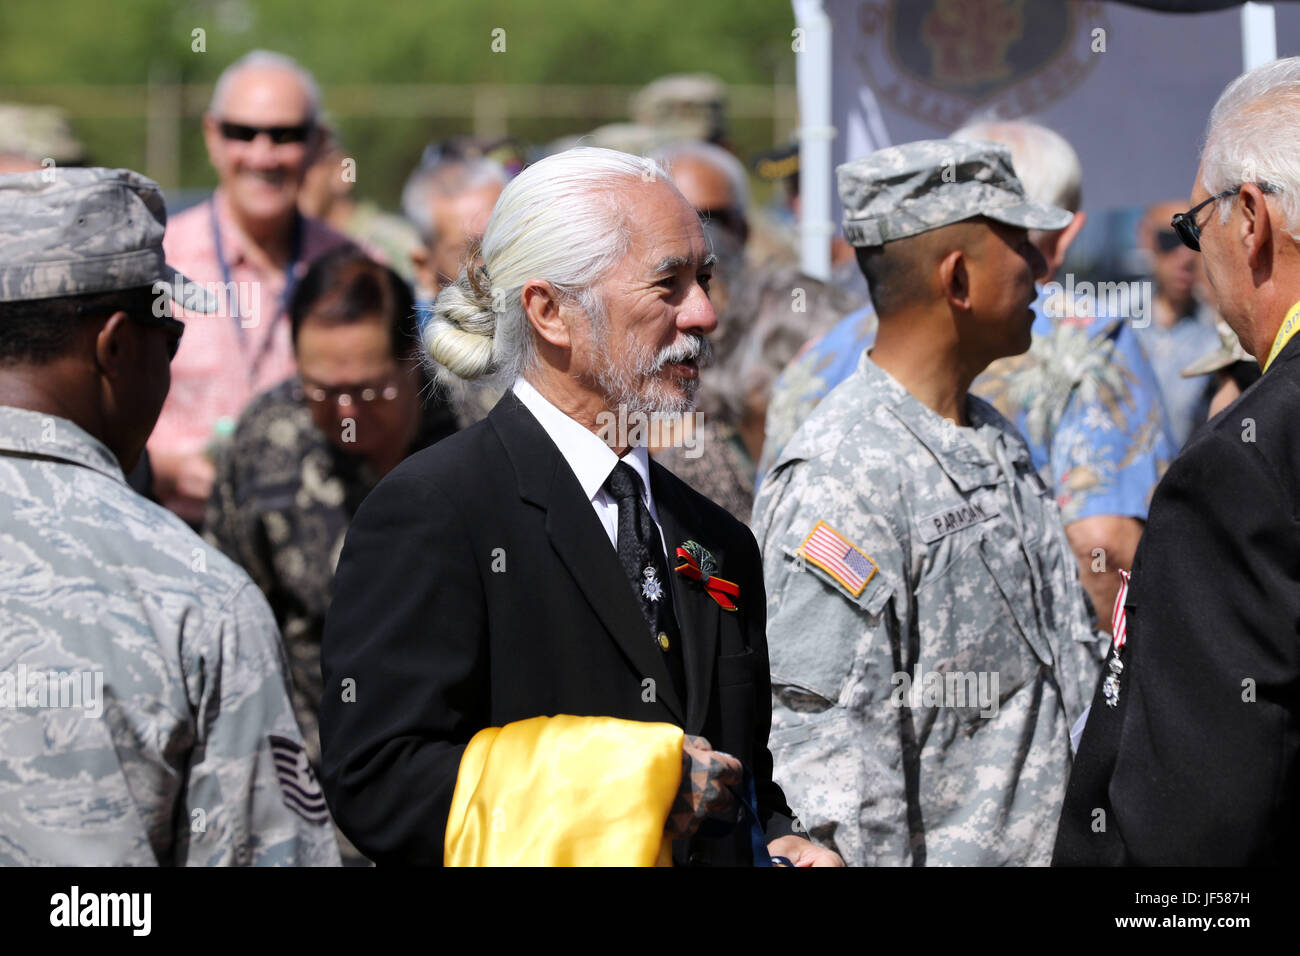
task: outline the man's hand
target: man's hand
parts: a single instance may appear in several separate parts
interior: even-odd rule
[[[743,769],[739,760],[731,755],[715,751],[705,738],[687,735],[683,743],[681,784],[667,819],[665,831],[673,841],[688,837],[694,833],[707,816],[725,817],[730,812],[734,812],[734,797],[728,787],[738,785],[743,781]]]
[[[771,841],[768,845],[769,855],[787,857],[795,867],[842,867],[846,865],[838,854],[830,850],[816,845],[804,838],[792,835],[787,835]]]

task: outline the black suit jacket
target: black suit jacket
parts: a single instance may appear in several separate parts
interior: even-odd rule
[[[738,612],[726,612],[696,584],[670,571],[674,607],[681,630],[688,695],[680,701],[601,522],[557,446],[512,391],[506,394],[485,420],[408,459],[381,482],[360,508],[348,532],[337,573],[323,641],[322,782],[332,813],[344,833],[376,863],[441,864],[445,827],[462,752],[476,731],[536,716],[565,714],[675,723],[742,759],[753,771],[768,840],[791,831],[791,813],[771,777],[769,672],[765,635],[765,598],[758,547],[747,528],[657,464],[651,463],[652,494],[670,551],[687,539],[697,540],[717,558],[719,574],[739,584]],[[697,837],[674,848],[678,862],[740,864],[753,860],[747,828],[738,826],[729,834]],[[644,679],[655,679],[655,700],[642,700]],[[355,702],[344,702],[344,679],[355,680]]]
[[[1157,488],[1135,561],[1127,601],[1127,635],[1118,707],[1105,704],[1099,684],[1068,786],[1054,856],[1056,865],[1186,864],[1245,865],[1293,861],[1300,848],[1300,340],[1294,338],[1260,380],[1193,436]]]

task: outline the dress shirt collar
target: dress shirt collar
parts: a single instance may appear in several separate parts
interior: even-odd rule
[[[525,378],[519,377],[513,385],[513,392],[538,421],[558,448],[578,480],[588,500],[593,501],[620,459],[611,447],[596,434],[566,414],[547,399]],[[650,490],[649,457],[645,446],[634,446],[621,460],[628,464],[640,477],[645,498],[653,515],[654,511]]]

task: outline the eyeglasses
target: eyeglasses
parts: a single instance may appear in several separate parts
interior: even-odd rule
[[[725,230],[730,233],[743,243],[748,237],[749,228],[743,214],[733,208],[709,208],[707,209],[697,209],[697,214],[703,223]]]
[[[1196,213],[1208,204],[1238,194],[1245,184],[1243,183],[1208,198],[1185,212],[1174,215],[1171,220],[1171,225],[1179,238],[1186,247],[1199,252],[1201,231],[1196,222]],[[1253,183],[1264,193],[1277,193],[1280,188],[1270,183]]]
[[[349,407],[354,404],[367,405],[380,401],[389,402],[397,398],[399,391],[397,385],[390,382],[372,385],[356,385],[327,387],[302,379],[302,392],[306,399],[313,404],[335,404],[340,407]]]
[[[297,125],[264,127],[241,124],[221,120],[218,125],[222,136],[226,139],[244,142],[252,142],[259,134],[266,133],[274,145],[304,143],[314,128],[314,124],[309,122]]]
[[[1173,229],[1160,229],[1155,234],[1155,240],[1156,248],[1159,253],[1166,254],[1183,245],[1180,235]]]
[[[184,322],[171,317],[157,317],[150,315],[144,318],[133,315],[132,319],[139,324],[147,327],[162,328],[168,335],[169,360],[174,359],[178,351],[180,342],[185,328]]]
[[[153,300],[147,300],[151,303],[147,306],[141,303],[139,308],[130,308],[124,309],[131,320],[139,325],[150,328],[162,328],[168,335],[169,361],[175,358],[185,327],[185,323],[170,316],[158,316],[153,313]],[[79,304],[75,310],[78,315],[90,315],[90,310]]]

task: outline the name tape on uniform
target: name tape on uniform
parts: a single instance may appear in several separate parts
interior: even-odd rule
[[[943,537],[994,517],[1001,513],[994,504],[974,501],[970,501],[958,506],[938,511],[916,519],[917,529],[924,543],[929,544]]]
[[[797,552],[807,561],[819,567],[830,575],[854,597],[858,597],[878,569],[874,560],[837,533],[823,521],[818,521]]]

